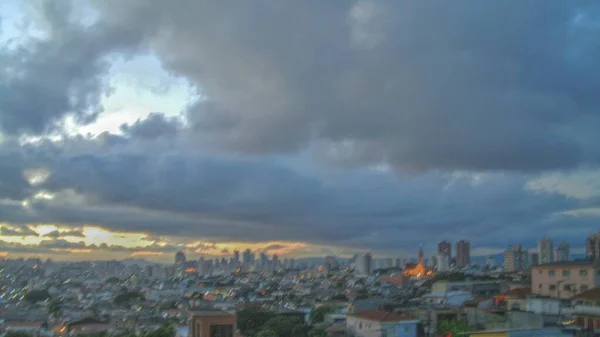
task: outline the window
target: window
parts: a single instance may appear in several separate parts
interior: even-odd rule
[[[233,337],[233,325],[210,325],[210,337]]]
[[[549,290],[553,291],[556,290],[556,285],[550,285],[549,288]]]
[[[563,288],[565,291],[570,291],[572,290],[572,286],[569,284],[565,284]]]
[[[584,269],[583,269],[579,271],[579,275],[582,276],[586,276],[588,275],[588,271]]]
[[[570,271],[568,270],[562,270],[562,276],[567,277],[570,275]]]
[[[538,274],[542,274],[543,272],[542,268],[541,270],[540,268],[538,271]]]
[[[549,276],[555,276],[555,270],[549,270],[548,273]]]
[[[596,270],[597,275],[600,276],[600,269],[598,270]]]
[[[540,289],[542,288],[542,284],[540,283],[538,286],[539,290]]]
[[[580,289],[581,289],[581,292],[584,292],[588,290],[588,286],[586,285],[582,285]]]

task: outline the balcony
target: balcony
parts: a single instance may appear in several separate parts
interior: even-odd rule
[[[582,314],[599,316],[600,318],[600,307],[596,306],[584,305],[575,305],[574,308],[573,313],[576,314]]]

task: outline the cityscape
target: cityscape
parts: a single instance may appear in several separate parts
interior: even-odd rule
[[[600,337],[600,94],[600,0],[503,0],[250,0],[0,0],[0,337]]]

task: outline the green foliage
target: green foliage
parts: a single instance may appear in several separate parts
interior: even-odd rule
[[[313,327],[308,333],[308,337],[326,337],[327,335],[325,328],[326,327],[320,326],[315,326],[317,327]]]
[[[130,305],[135,302],[138,301],[143,301],[145,300],[144,296],[140,292],[134,291],[126,291],[117,295],[114,299],[115,304],[120,305]]]
[[[331,313],[335,311],[337,308],[333,306],[324,305],[315,308],[311,311],[309,317],[311,324],[320,323],[324,321],[326,315]]]
[[[337,294],[333,296],[332,297],[331,299],[335,301],[348,301],[348,299],[346,295],[342,294]]]
[[[290,337],[295,328],[299,325],[303,325],[303,322],[299,318],[295,317],[289,317],[277,316],[279,317],[274,317],[270,319],[264,324],[263,329],[267,330],[271,330],[275,332],[277,337]]]
[[[245,308],[237,312],[237,324],[240,331],[242,335],[251,337],[256,335],[263,329],[261,329],[266,322],[274,316],[272,312],[265,310],[261,308]]]
[[[122,281],[118,278],[113,276],[114,277],[109,277],[106,281],[106,283],[113,284],[118,284]]]
[[[7,337],[34,337],[33,334],[28,333],[23,331],[7,331],[4,336]]]
[[[49,312],[54,315],[59,315],[62,311],[62,305],[63,305],[62,301],[58,300],[52,300],[49,305],[48,308]]]
[[[271,330],[262,330],[255,336],[260,337],[278,337],[275,331]]]
[[[176,331],[175,327],[171,324],[169,323],[165,323],[167,324],[164,324],[159,328],[153,331],[147,333],[142,337],[175,337],[176,335]]]
[[[198,299],[202,300],[204,296],[204,294],[200,292],[194,292],[191,296],[192,299]]]
[[[29,302],[33,303],[42,302],[47,300],[51,298],[51,297],[47,290],[45,289],[43,290],[32,290],[25,294],[24,299]]]
[[[468,331],[468,326],[466,322],[462,321],[454,320],[450,320],[452,321],[443,321],[439,324],[438,329],[437,329],[439,333],[446,334],[452,334],[452,336],[456,336],[460,334],[464,333]]]
[[[361,288],[356,291],[355,298],[357,300],[367,299],[369,297],[368,290],[365,288]]]

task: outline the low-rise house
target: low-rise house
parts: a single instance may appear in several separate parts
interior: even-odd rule
[[[496,307],[501,307],[507,310],[517,310],[517,311],[526,309],[526,297],[532,294],[530,287],[525,287],[523,288],[515,288],[501,294],[494,296],[494,303]]]
[[[600,263],[589,260],[575,260],[573,261],[562,261],[533,266],[531,273],[531,287],[533,295],[552,297],[564,299],[569,299],[578,294],[600,286]]]
[[[383,336],[392,337],[415,337],[419,336],[420,327],[419,320],[411,316],[401,314],[399,313],[373,310],[371,311],[363,311],[358,313],[348,314],[346,322],[346,332],[348,337],[379,337]]]
[[[600,330],[600,288],[595,288],[579,294],[573,297],[572,301],[573,307],[573,314],[576,325],[581,328],[588,329]]]

